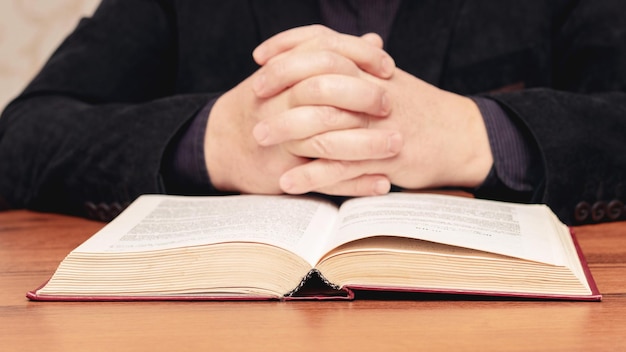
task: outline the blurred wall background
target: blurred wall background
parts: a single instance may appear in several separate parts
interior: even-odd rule
[[[18,94],[38,71],[66,35],[70,33],[81,17],[88,16],[92,14],[100,0],[0,0],[0,110],[3,110],[7,103]]]

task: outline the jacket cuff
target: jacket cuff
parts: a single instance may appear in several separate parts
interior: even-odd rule
[[[476,196],[484,198],[492,198],[520,202],[530,201],[535,189],[541,181],[543,173],[541,157],[535,142],[530,133],[495,101],[487,98],[479,97],[471,97],[477,105],[483,117],[487,131],[494,162],[492,169],[484,182],[474,192]]]

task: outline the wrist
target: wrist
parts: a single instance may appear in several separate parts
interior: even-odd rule
[[[458,127],[462,129],[460,134],[463,142],[457,149],[459,155],[462,159],[457,163],[451,163],[461,169],[456,171],[452,170],[452,174],[457,174],[461,176],[452,182],[456,186],[473,188],[482,184],[488,175],[493,165],[493,157],[490,145],[486,126],[479,108],[475,102],[470,98],[458,96],[464,101],[460,104],[461,110],[457,111],[461,118]]]
[[[228,177],[229,174],[234,175],[233,170],[228,170],[229,165],[233,165],[227,160],[235,156],[237,152],[227,150],[226,144],[222,138],[230,134],[232,138],[236,138],[229,129],[228,124],[222,122],[223,118],[228,111],[225,107],[225,100],[228,92],[216,100],[209,114],[204,139],[204,152],[206,169],[214,188],[221,191],[235,191],[236,187],[232,182],[232,177]]]

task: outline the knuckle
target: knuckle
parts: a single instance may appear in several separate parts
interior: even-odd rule
[[[287,64],[282,60],[277,60],[269,63],[266,70],[266,74],[267,74],[271,77],[283,77],[286,73],[288,70]]]
[[[331,155],[333,150],[332,142],[322,134],[323,135],[317,135],[311,138],[311,143],[312,147],[317,157],[323,157],[321,158],[327,157]]]
[[[270,131],[274,130],[279,134],[283,135],[289,133],[290,129],[291,131],[291,125],[292,127],[291,121],[288,116],[279,116],[281,117],[275,120],[276,121],[269,121],[270,125]],[[271,123],[273,122],[273,126]]]
[[[317,119],[323,127],[332,127],[336,126],[339,122],[339,118],[337,109],[333,107],[329,106],[320,106],[316,109],[317,115]]]
[[[336,161],[332,163],[332,172],[339,177],[345,175],[349,166],[352,164],[348,161]]]
[[[338,70],[339,64],[338,59],[339,59],[337,55],[336,55],[331,52],[328,52],[324,51],[326,52],[321,52],[318,57],[319,62],[318,63],[321,69],[325,72],[335,72]]]
[[[362,127],[367,129],[371,129],[375,127],[374,125],[374,121],[371,115],[365,114],[360,114],[361,119],[362,123]]]
[[[340,37],[329,32],[327,33],[323,33],[323,35],[319,36],[319,43],[320,47],[325,48],[331,51],[337,52],[341,52],[343,47],[343,42]]]
[[[377,138],[368,138],[366,146],[366,150],[367,150],[369,156],[374,156],[379,154],[380,144]]]
[[[325,166],[324,171],[327,176],[329,180],[333,180],[333,182],[337,183],[350,177],[346,177],[350,163],[349,161],[339,160],[332,160],[326,162]]]
[[[371,157],[372,156],[386,155],[387,153],[387,138],[384,136],[377,138],[371,138],[368,146]]]
[[[320,24],[312,24],[314,25],[310,25],[309,27],[314,34],[320,35],[326,33],[328,33],[329,30],[330,29],[325,26]]]
[[[316,101],[320,99],[324,96],[325,89],[325,85],[321,79],[315,77],[306,80],[304,86],[305,92],[311,100]]]
[[[370,185],[368,181],[362,177],[359,177],[351,181],[352,189],[351,191],[353,195],[367,195],[371,194],[370,188],[372,187]]]
[[[301,179],[303,183],[304,186],[308,189],[314,189],[315,187],[315,178],[312,172],[307,168],[303,168],[303,170],[301,170]]]

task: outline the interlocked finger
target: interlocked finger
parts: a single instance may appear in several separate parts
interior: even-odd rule
[[[363,175],[353,179],[342,181],[332,185],[313,190],[316,192],[330,195],[359,197],[360,196],[371,196],[387,194],[391,188],[391,184],[388,178],[383,175]]]
[[[297,83],[307,78],[318,75],[327,74],[340,74],[358,76],[361,71],[354,62],[345,57],[331,51],[319,51],[311,53],[307,52],[291,52],[282,53],[268,61],[258,72],[253,83],[253,88],[257,96],[262,98],[272,96]]]
[[[375,116],[385,116],[389,114],[391,110],[391,103],[385,89],[372,81],[350,76],[332,74],[315,76],[304,80],[293,86],[288,95],[289,105],[293,107],[308,105],[326,105],[355,112],[360,112]]]
[[[317,191],[325,193],[340,195],[363,195],[382,194],[388,192],[389,188],[389,182],[385,176],[370,171],[371,164],[367,162],[339,161],[323,159],[318,159],[293,168],[282,175],[279,181],[280,186],[283,191],[290,194],[303,194],[308,192]]]
[[[381,78],[388,78],[392,76],[395,69],[395,61],[381,47],[371,44],[376,42],[382,45],[382,40],[376,41],[339,33],[319,25],[314,25],[294,28],[280,33],[262,43],[253,52],[254,59],[260,65],[264,65],[272,58],[284,52],[291,50],[315,51],[319,50],[332,51],[348,58],[364,71]],[[371,36],[376,34],[367,34]]]
[[[351,161],[349,160],[366,160],[383,159],[395,156],[401,151],[403,144],[402,136],[396,131],[390,130],[368,129],[351,129],[347,130],[332,131],[316,135],[312,137],[301,140],[293,141],[285,143],[284,146],[289,152],[301,157]]]
[[[358,128],[366,128],[370,123],[370,119],[377,118],[360,113],[356,113],[328,106],[302,106],[291,109],[276,116],[268,118],[259,122],[253,129],[253,134],[257,142],[263,146],[267,146],[293,140],[299,140],[311,137],[320,133],[336,130],[340,130]]]

